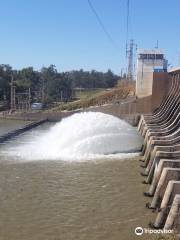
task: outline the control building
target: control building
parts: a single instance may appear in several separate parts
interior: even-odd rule
[[[147,49],[139,49],[138,51],[137,66],[136,85],[136,96],[139,98],[146,97],[152,95],[154,76],[156,75],[157,78],[157,74],[153,73],[158,73],[167,72],[167,60],[166,60],[164,55],[163,50],[159,49],[145,50]]]

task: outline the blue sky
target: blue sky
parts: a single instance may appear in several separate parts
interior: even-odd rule
[[[126,68],[125,50],[126,34],[126,0],[91,0],[106,28],[111,35],[115,43],[115,46],[109,41],[99,25],[88,4],[87,0],[4,0],[0,0],[1,9],[0,14],[0,63],[7,63],[18,69],[29,66],[39,69],[43,66],[55,64],[59,71],[63,71],[82,68],[86,70],[97,69],[95,70],[106,71],[109,67],[116,73],[120,73],[121,68]],[[164,49],[168,60],[173,65],[180,65],[180,22],[179,18],[180,0],[153,0],[149,1],[145,0],[130,0],[130,12],[129,39],[133,38],[137,44],[139,48],[154,48],[158,38],[159,42],[159,47]]]

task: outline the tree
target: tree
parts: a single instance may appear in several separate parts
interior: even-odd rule
[[[113,73],[110,69],[105,73],[94,70],[90,71],[84,71],[83,69],[66,72],[59,73],[56,68],[54,64],[47,67],[43,67],[40,71],[36,71],[31,67],[24,68],[20,70],[12,70],[12,66],[5,64],[0,64],[0,100],[7,100],[10,104],[10,86],[12,74],[15,82],[16,88],[16,93],[21,93],[27,91],[30,87],[31,93],[32,101],[42,101],[46,103],[50,103],[56,101],[69,101],[72,97],[72,88],[83,88],[87,89],[100,88],[110,88],[115,86],[119,77]]]

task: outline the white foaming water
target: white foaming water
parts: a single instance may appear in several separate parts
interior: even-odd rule
[[[57,159],[67,161],[81,161],[99,158],[122,158],[132,156],[141,148],[142,140],[135,129],[124,121],[114,116],[97,112],[86,112],[84,113],[78,113],[64,119],[50,128],[48,132],[42,133],[38,136],[31,137],[31,142],[27,142],[18,146],[8,148],[6,154],[28,160],[38,160],[42,159],[44,160]]]

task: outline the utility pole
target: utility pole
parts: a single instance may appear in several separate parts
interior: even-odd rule
[[[157,40],[155,48],[158,49],[159,45],[159,41]]]
[[[11,89],[11,102],[10,106],[11,110],[14,110],[16,105],[16,88],[15,90],[16,87],[14,85],[14,79],[12,74],[11,77],[11,84],[10,82]]]
[[[42,78],[41,79],[42,83],[41,92],[41,98],[42,104],[44,104],[45,98],[45,82],[43,72],[42,74]]]
[[[31,89],[29,87],[28,96],[28,110],[30,110],[31,106]]]
[[[63,91],[61,89],[60,94],[61,103],[63,100]]]
[[[123,76],[124,68],[121,68],[121,73],[120,74],[122,80]]]
[[[14,111],[16,108],[16,88],[17,87],[13,86],[13,105]]]
[[[128,62],[127,75],[127,79],[128,81],[132,81],[133,80],[134,66],[133,60],[134,48],[135,45],[133,40],[130,40],[130,44],[128,49],[127,47],[127,54]]]

